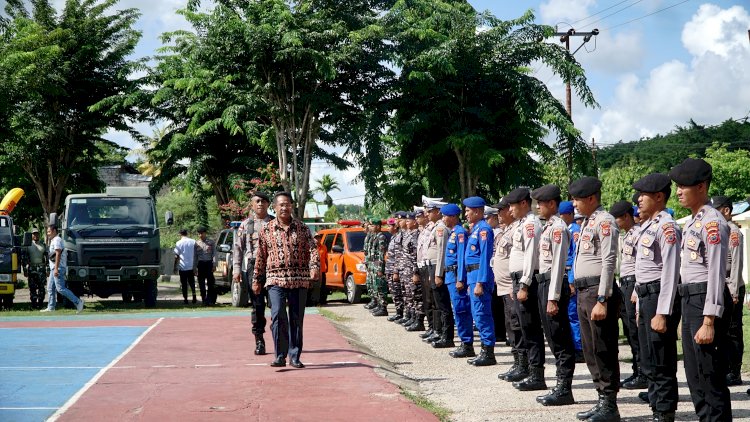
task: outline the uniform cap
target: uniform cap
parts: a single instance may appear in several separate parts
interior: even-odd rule
[[[640,215],[639,208],[637,206],[633,206],[633,216],[635,217],[639,217]]]
[[[525,200],[530,200],[531,198],[530,192],[528,188],[516,188],[508,193],[503,199],[507,200],[508,204],[515,204],[521,202]]]
[[[269,196],[265,193],[261,191],[256,191],[251,195],[254,197],[258,197],[268,202],[270,202],[270,200]]]
[[[633,183],[632,187],[639,192],[652,193],[662,192],[668,195],[671,193],[671,180],[669,176],[661,173],[652,173],[645,176],[634,183]]]
[[[467,207],[472,208],[483,208],[486,204],[485,200],[483,198],[476,196],[472,197],[470,197],[463,200],[463,204]]]
[[[497,210],[502,210],[509,207],[510,205],[511,204],[507,201],[506,197],[502,197],[498,204],[493,205],[493,207],[499,209]]]
[[[486,216],[493,215],[497,215],[498,213],[498,209],[490,206],[485,206],[484,209],[484,215]]]
[[[32,228],[31,230],[31,234],[35,234],[36,232],[36,234],[40,233],[38,229],[36,228]]]
[[[416,213],[412,212],[406,212],[404,218],[410,220],[415,220],[416,218]]]
[[[624,201],[619,201],[612,205],[609,211],[612,216],[616,218],[620,217],[626,214],[634,215],[633,205],[630,202],[622,200]]]
[[[641,192],[637,191],[633,194],[632,200],[633,204],[638,204],[639,199]]]
[[[435,209],[439,209],[446,204],[445,202],[433,201],[427,201],[423,204],[424,206],[424,210],[427,211]]]
[[[570,183],[568,191],[572,197],[577,198],[585,198],[595,194],[601,191],[602,182],[598,178],[590,176],[587,176]]]
[[[538,188],[531,192],[531,197],[538,201],[548,201],[561,198],[561,192],[559,187],[553,184],[549,184]]]
[[[386,220],[386,223],[389,225],[394,225],[396,223],[396,219],[392,217]]]
[[[559,214],[574,214],[574,207],[571,201],[564,201],[560,203],[558,210]]]
[[[441,213],[445,216],[454,216],[458,215],[462,212],[461,211],[458,205],[454,204],[447,204],[443,206],[442,206],[440,210]]]
[[[732,208],[732,202],[730,198],[726,196],[715,196],[711,198],[711,203],[712,207],[716,208],[716,209],[725,207],[729,207]]]
[[[425,209],[422,207],[414,206],[413,209],[415,216],[421,216],[425,214]]]
[[[369,218],[368,221],[370,224],[377,225],[382,225],[382,220],[379,218],[371,217],[373,218]]]
[[[205,233],[207,231],[206,227],[202,226],[199,226],[196,231],[198,233]]]
[[[665,211],[672,217],[674,217],[675,213],[673,209],[671,208],[666,208]]]
[[[685,186],[694,186],[702,182],[712,180],[712,166],[703,159],[686,158],[683,162],[672,168],[669,174],[670,178],[678,184]]]

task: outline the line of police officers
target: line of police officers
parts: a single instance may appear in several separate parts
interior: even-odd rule
[[[600,399],[591,409],[577,414],[577,419],[597,422],[621,420],[616,400],[619,388],[649,389],[640,396],[652,407],[654,421],[673,421],[677,404],[677,328],[681,321],[685,372],[696,414],[701,421],[724,421],[732,419],[728,385],[739,385],[743,344],[741,319],[745,285],[741,276],[743,239],[738,227],[731,222],[731,200],[722,196],[708,199],[712,168],[705,160],[688,158],[666,174],[652,173],[634,183],[636,207],[626,200],[615,203],[608,213],[601,205],[601,182],[593,177],[584,177],[567,186],[576,209],[584,218],[576,238],[560,216],[561,190],[552,184],[531,191],[521,187],[510,192],[496,205],[500,226],[494,232],[485,219],[485,200],[477,196],[463,200],[469,231],[459,222],[460,207],[431,200],[417,212],[397,212],[389,222],[392,238],[387,244],[379,220],[372,220],[365,248],[372,301],[366,305],[377,316],[386,316],[389,291],[397,312],[387,320],[406,326],[407,331],[426,331],[420,336],[436,348],[454,347],[454,325],[461,343],[448,354],[476,366],[494,365],[496,336],[492,296],[500,297],[506,334],[514,359],[513,367],[498,376],[521,391],[547,390],[544,374],[545,337],[556,363],[556,386],[536,400],[547,407],[574,404],[571,386],[575,368],[576,350],[568,308],[571,301],[576,305],[584,358]],[[633,354],[633,375],[620,383],[618,343],[620,317]],[[675,182],[678,200],[692,215],[682,231],[665,207]],[[480,336],[481,352],[475,355],[473,325]],[[576,248],[572,263],[567,259],[572,246]],[[532,199],[536,200],[538,215],[531,209]],[[614,282],[619,260],[619,286]]]

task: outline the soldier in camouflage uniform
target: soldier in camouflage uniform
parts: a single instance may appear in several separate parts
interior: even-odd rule
[[[364,305],[365,309],[372,310],[378,306],[374,292],[373,281],[369,269],[371,261],[370,254],[372,246],[373,235],[371,231],[371,227],[368,221],[364,220],[363,223],[363,227],[366,233],[366,234],[363,246],[364,259],[364,263],[368,270],[366,273],[366,290],[367,294],[370,298],[370,301]]]
[[[372,237],[369,255],[370,261],[368,268],[368,272],[372,281],[373,293],[376,297],[377,307],[372,311],[373,316],[388,316],[387,307],[387,298],[388,288],[385,276],[385,256],[387,248],[387,238],[381,230],[382,224],[381,219],[371,219],[370,223]]]
[[[35,228],[31,230],[32,236],[32,243],[27,248],[24,258],[25,262],[24,269],[24,273],[27,277],[29,286],[31,305],[32,309],[42,309],[44,301],[46,288],[46,280],[47,276],[46,271],[46,248],[44,243],[40,242],[39,230]]]
[[[404,288],[404,293],[406,305],[410,318],[403,324],[408,331],[424,331],[424,314],[420,318],[421,302],[421,286],[418,274],[416,251],[419,232],[417,228],[415,213],[410,212],[405,214],[406,230],[402,238],[401,247],[401,252],[399,264],[399,277]]]
[[[397,280],[396,265],[396,261],[400,252],[403,230],[400,230],[399,223],[401,212],[394,213],[394,218],[389,219],[389,230],[392,236],[387,248],[385,269],[386,279],[388,283],[388,288],[392,297],[396,312],[393,316],[389,317],[387,321],[395,322],[401,320],[404,316],[404,301],[402,289],[402,284]]]

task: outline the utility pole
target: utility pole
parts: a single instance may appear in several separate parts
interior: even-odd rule
[[[597,176],[598,174],[598,169],[596,155],[596,147],[595,140],[592,136],[592,140],[591,142],[592,146],[591,149],[593,162],[594,166],[597,171]]]
[[[554,36],[560,36],[560,42],[565,44],[566,50],[570,53],[570,37],[583,37],[583,41],[581,44],[572,54],[573,55],[581,49],[586,43],[590,41],[592,37],[599,34],[599,29],[594,29],[589,32],[577,32],[571,27],[567,32],[556,32]],[[568,171],[570,181],[572,181],[573,175],[573,145],[569,143],[567,146],[566,166]],[[566,110],[572,122],[572,100],[571,85],[570,81],[566,81]]]

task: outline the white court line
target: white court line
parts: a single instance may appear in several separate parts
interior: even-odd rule
[[[153,329],[165,318],[160,318],[150,326],[125,350],[108,365],[102,369],[80,389],[61,407],[46,421],[55,421],[63,414],[93,385],[105,374],[108,369],[112,367],[126,355]]]
[[[354,364],[358,364],[361,362],[351,361],[342,361],[338,362],[332,362],[332,364],[341,365]]]
[[[52,366],[54,367],[0,367],[0,370],[51,370],[74,369],[100,369],[105,368],[100,366],[95,367],[91,366],[56,366],[58,367]]]
[[[247,366],[268,366],[268,364],[262,363],[257,363],[253,364],[244,364]]]
[[[152,365],[152,368],[175,368],[178,366],[174,365]]]
[[[56,407],[0,407],[0,410],[54,410],[59,409]]]
[[[209,367],[220,367],[223,365],[221,364],[197,364],[193,366],[196,368]]]
[[[46,329],[79,329],[84,328],[88,329],[105,328],[142,328],[147,326],[145,325],[115,325],[109,326],[103,325],[105,326],[76,326],[44,327],[0,327],[0,330],[17,330],[22,328],[23,330]],[[48,320],[43,322],[49,322]]]

